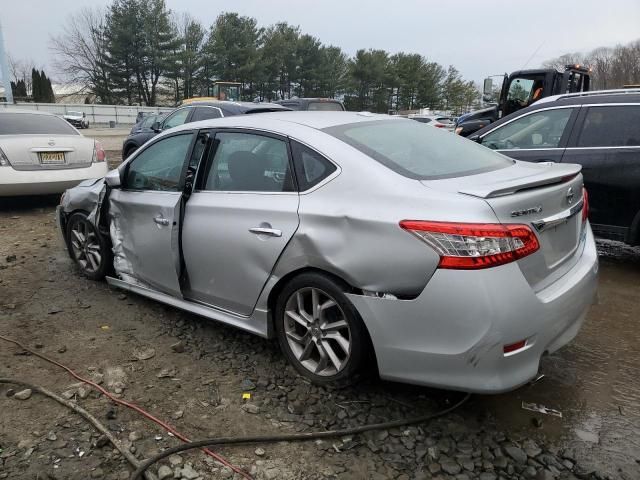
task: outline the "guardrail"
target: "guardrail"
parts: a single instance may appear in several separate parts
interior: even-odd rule
[[[29,103],[25,102],[12,104],[8,103],[0,103],[0,108],[12,109],[44,111],[59,115],[64,115],[71,111],[85,113],[90,124],[110,124],[111,121],[121,125],[130,125],[134,124],[139,112],[150,113],[165,113],[171,111],[173,108],[161,107],[131,106],[115,105],[81,104],[41,103]]]

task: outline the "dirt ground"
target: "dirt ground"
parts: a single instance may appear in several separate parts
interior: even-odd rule
[[[274,434],[331,429],[414,416],[442,409],[461,398],[459,393],[396,384],[373,379],[345,391],[311,386],[286,365],[277,344],[110,287],[79,276],[56,233],[54,215],[57,198],[0,199],[0,335],[11,337],[59,361],[164,420],[192,439],[226,435]],[[600,243],[601,265],[599,304],[593,307],[586,325],[572,344],[542,361],[544,380],[500,396],[475,396],[457,412],[427,424],[319,442],[265,444],[218,448],[214,450],[256,479],[499,479],[640,479],[640,301],[640,252],[615,243]],[[38,394],[20,401],[18,387],[0,384],[0,479],[128,479],[132,469],[118,452],[104,443],[99,434],[75,413]],[[139,415],[82,386],[62,370],[0,340],[0,375],[38,384],[70,398],[97,417],[140,460],[181,442]],[[165,478],[190,479],[243,478],[197,450],[163,461]],[[522,410],[522,401],[542,404],[562,411],[562,418]],[[116,145],[113,135],[103,135]]]

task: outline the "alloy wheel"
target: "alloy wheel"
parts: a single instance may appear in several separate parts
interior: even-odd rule
[[[96,233],[92,225],[86,220],[79,220],[72,225],[70,232],[70,242],[74,256],[80,267],[88,273],[96,273],[99,269],[102,262],[101,247]]]
[[[334,298],[319,288],[311,287],[305,287],[293,292],[287,301],[284,314],[284,332],[289,346],[294,356],[303,367],[315,374],[321,376],[333,376],[345,368],[350,358],[352,347],[352,339],[349,323],[343,311]]]

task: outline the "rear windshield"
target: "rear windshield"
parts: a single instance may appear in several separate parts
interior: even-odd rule
[[[476,174],[504,168],[513,164],[513,160],[496,153],[469,140],[448,132],[433,128],[421,123],[402,119],[352,123],[326,128],[324,131],[352,146],[396,172],[410,178],[423,180],[455,177]]]
[[[0,135],[32,135],[36,134],[53,135],[80,135],[77,131],[71,127],[67,121],[56,116],[36,114],[12,113],[0,113]]]
[[[308,111],[344,111],[342,104],[335,102],[323,102],[317,101],[319,102],[310,102],[308,105]]]

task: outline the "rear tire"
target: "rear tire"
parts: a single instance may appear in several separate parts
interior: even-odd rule
[[[124,160],[125,160],[131,156],[137,149],[137,147],[135,146],[129,146],[125,151],[125,155],[123,159]]]
[[[66,232],[68,249],[71,257],[79,268],[83,275],[92,280],[101,280],[110,272],[113,267],[113,262],[112,251],[108,240],[102,236],[88,220],[86,214],[78,212],[71,215],[68,220]]]
[[[275,328],[280,346],[289,363],[302,375],[317,384],[341,387],[352,385],[360,379],[365,362],[369,358],[370,342],[363,322],[358,312],[344,293],[345,285],[341,285],[328,276],[317,273],[304,273],[294,278],[283,288],[276,302],[275,315]]]

